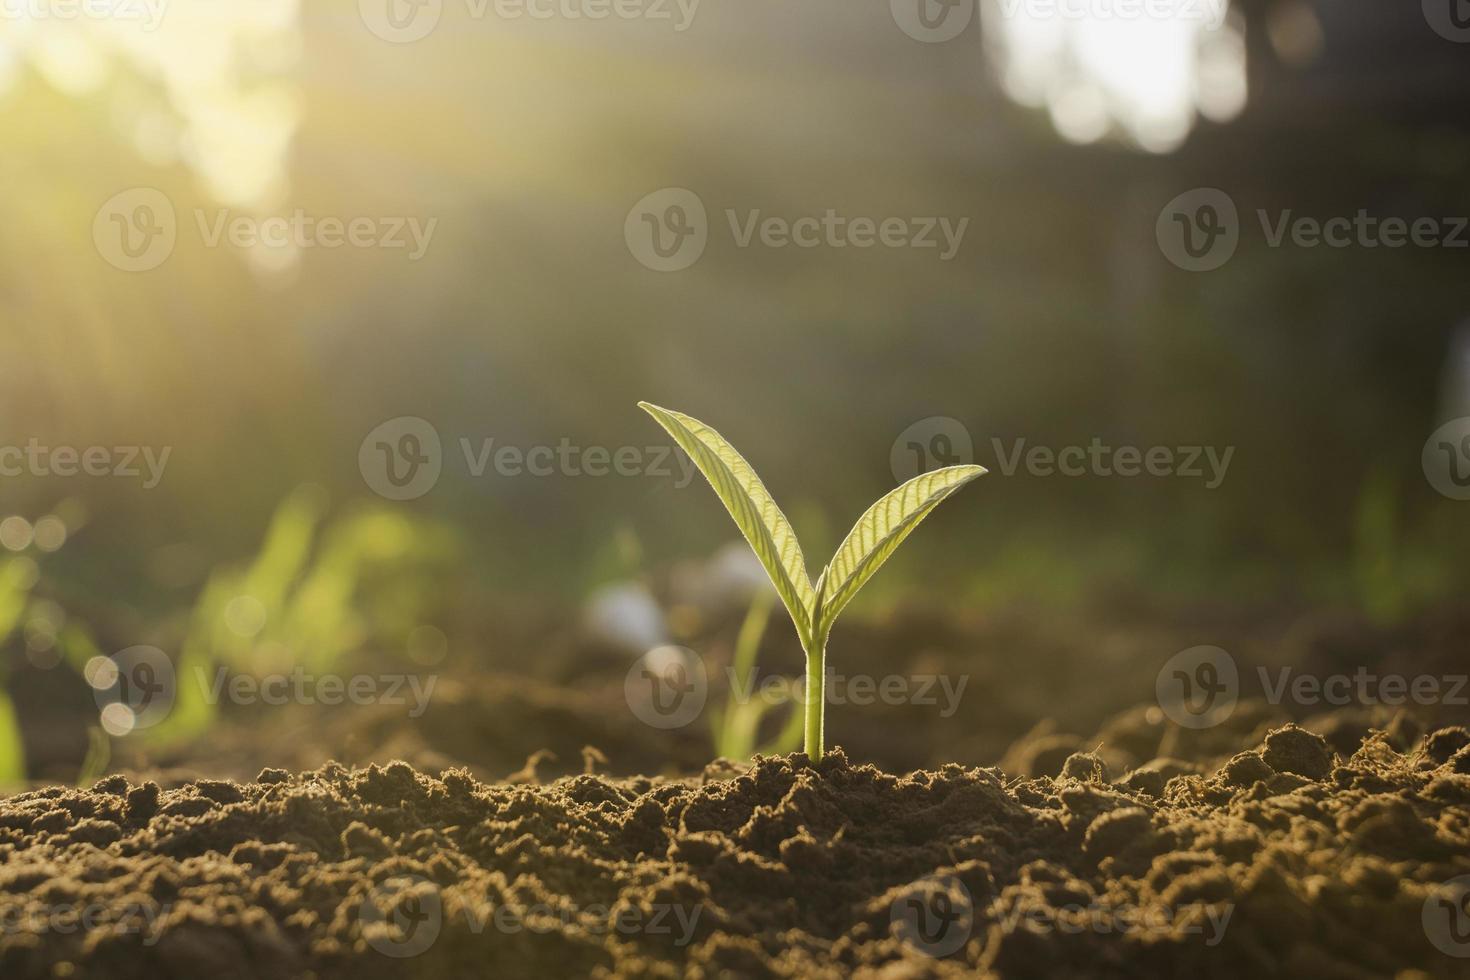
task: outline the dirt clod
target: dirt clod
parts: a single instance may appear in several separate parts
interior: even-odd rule
[[[1276,773],[1275,769],[1263,759],[1260,753],[1252,751],[1238,754],[1230,759],[1222,771],[1226,782],[1233,786],[1246,787],[1271,779]]]
[[[1277,772],[1293,773],[1312,780],[1323,780],[1330,774],[1333,762],[1333,753],[1325,738],[1294,725],[1288,725],[1271,732],[1267,735],[1262,759]]]
[[[1105,782],[1108,777],[1107,766],[1103,759],[1095,753],[1087,752],[1078,752],[1069,756],[1063,764],[1060,777],[1087,782]]]

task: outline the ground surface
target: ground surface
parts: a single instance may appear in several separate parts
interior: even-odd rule
[[[1470,915],[1453,879],[1470,873],[1470,735],[1458,727],[1425,734],[1398,727],[1342,751],[1303,728],[1279,728],[1220,760],[1217,746],[1120,773],[1091,752],[1057,759],[1058,776],[1010,777],[999,770],[953,766],[896,776],[833,754],[814,767],[802,755],[765,759],[752,768],[715,764],[696,779],[573,777],[483,784],[461,769],[430,776],[403,763],[352,770],[334,764],[301,774],[269,769],[247,784],[193,779],[172,787],[111,775],[88,790],[45,789],[0,801],[0,977],[160,977],[741,976],[925,976],[1470,977],[1470,931]],[[1040,732],[1011,749],[1013,757],[1044,768],[1056,738]],[[1109,739],[1141,742],[1120,719]]]
[[[1055,775],[1067,753],[1098,749],[1116,773],[1161,756],[1188,757],[1208,766],[1261,739],[1269,728],[1294,720],[1327,736],[1338,751],[1349,755],[1369,729],[1402,726],[1399,706],[1411,708],[1420,727],[1470,723],[1465,689],[1437,704],[1390,706],[1354,695],[1352,706],[1269,696],[1284,669],[1294,679],[1350,675],[1364,666],[1380,677],[1463,677],[1470,640],[1470,610],[1455,607],[1426,613],[1395,627],[1380,626],[1352,612],[1279,605],[1162,610],[1134,599],[1116,598],[1072,614],[1023,608],[983,614],[904,605],[875,618],[840,623],[829,646],[829,667],[841,676],[902,680],[913,698],[853,704],[834,679],[826,722],[829,742],[843,745],[850,759],[896,773],[954,763],[975,767],[998,765],[1011,775]],[[386,657],[339,665],[339,674],[413,673],[423,685],[434,681],[432,703],[418,716],[405,705],[221,705],[218,722],[202,737],[166,749],[139,738],[116,741],[112,753],[113,770],[247,780],[267,766],[301,772],[334,760],[356,767],[402,759],[426,773],[463,765],[485,782],[503,779],[543,749],[542,777],[581,773],[583,746],[593,745],[609,760],[600,770],[620,775],[696,773],[716,755],[708,718],[727,699],[727,665],[745,606],[706,611],[678,641],[705,657],[710,679],[708,709],[684,728],[658,729],[641,722],[626,702],[625,680],[638,652],[600,641],[563,610],[494,605],[454,632],[482,639],[429,668]],[[87,729],[98,719],[94,695],[80,678],[20,668],[9,679],[28,734],[29,771],[46,783],[75,783],[88,748]],[[1239,666],[1239,707],[1217,727],[1191,731],[1166,724],[1156,709],[1156,680],[1171,657],[1198,644],[1224,648]],[[759,679],[801,673],[804,658],[788,622],[771,625],[759,657]],[[942,686],[925,687],[936,675],[961,695],[951,705]],[[780,710],[768,714],[768,736],[784,719]],[[130,645],[118,636],[105,649]]]

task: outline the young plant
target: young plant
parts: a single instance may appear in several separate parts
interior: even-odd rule
[[[640,401],[639,405],[664,427],[706,477],[768,573],[793,622],[806,655],[806,682],[804,692],[804,751],[815,762],[824,754],[825,648],[833,623],[853,597],[929,513],[956,490],[987,471],[980,466],[954,466],[919,475],[881,498],[859,519],[813,585],[802,550],[792,527],[750,465],[717,431],[689,416]]]

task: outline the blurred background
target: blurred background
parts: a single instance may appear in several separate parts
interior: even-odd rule
[[[828,738],[887,766],[993,762],[1036,724],[1081,735],[1154,695],[1154,674],[1179,649],[1214,643],[1248,663],[1424,666],[1464,657],[1470,527],[1470,336],[1470,197],[1470,20],[1456,0],[1371,5],[1352,0],[740,0],[323,0],[0,0],[0,690],[0,780],[74,780],[126,765],[250,775],[261,766],[389,758],[468,763],[501,777],[542,747],[552,770],[593,766],[656,772],[781,743],[782,710],[752,719],[743,742],[714,707],[677,731],[642,724],[623,696],[624,674],[641,652],[674,642],[708,661],[712,707],[745,634],[765,674],[799,674],[801,654],[778,608],[768,626],[729,518],[635,403],[647,398],[715,425],[754,463],[818,562],[868,503],[919,468],[971,460],[993,471],[936,514],[855,603],[829,648],[834,668],[969,677],[958,713],[913,705],[831,708]],[[433,703],[416,719],[394,705],[208,704],[197,678],[296,670],[436,676]],[[1019,450],[1169,448],[1170,464],[1125,477],[1092,458],[1073,476]],[[141,646],[163,651],[167,710],[147,712],[125,690]],[[1328,245],[1296,223],[1354,219],[1347,238]],[[1424,234],[1385,245],[1388,218]]]

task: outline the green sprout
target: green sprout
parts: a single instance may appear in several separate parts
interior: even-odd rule
[[[953,466],[922,474],[887,494],[864,512],[813,585],[795,532],[751,466],[717,431],[689,416],[640,401],[639,405],[664,427],[705,476],[761,562],[790,615],[806,655],[806,682],[804,692],[804,749],[810,760],[819,761],[824,754],[825,648],[832,627],[839,614],[912,531],[937,505],[965,484],[988,471],[978,466]]]

